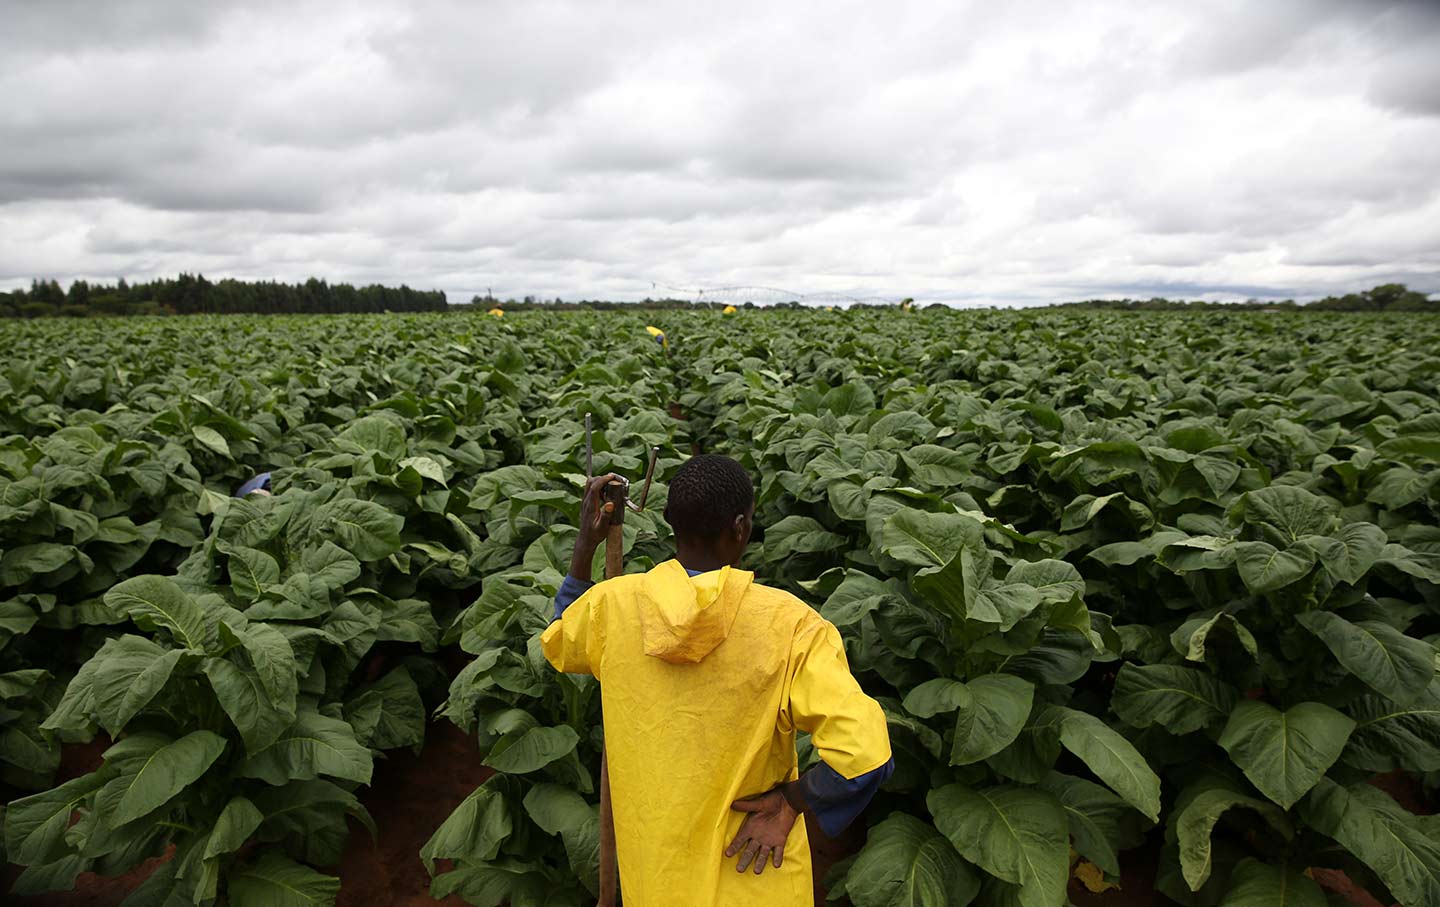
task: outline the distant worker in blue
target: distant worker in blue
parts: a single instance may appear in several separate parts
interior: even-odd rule
[[[256,475],[244,483],[235,491],[234,496],[238,498],[244,498],[252,494],[258,494],[266,496],[271,496],[271,472],[265,472]]]

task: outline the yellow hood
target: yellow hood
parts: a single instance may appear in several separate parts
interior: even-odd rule
[[[690,577],[679,562],[673,559],[659,564],[646,574],[637,598],[644,654],[675,664],[700,662],[728,637],[742,599],[753,579],[753,573],[728,567]]]

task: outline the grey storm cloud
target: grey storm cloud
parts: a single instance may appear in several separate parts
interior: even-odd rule
[[[135,279],[191,270],[214,276],[390,282],[445,289],[457,301],[492,287],[498,294],[638,298],[661,286],[779,285],[805,291],[1016,303],[1102,295],[1313,296],[1398,279],[1432,292],[1440,283],[1440,3],[1319,0],[1053,3],[1027,2],[633,4],[581,2],[104,2],[9,0],[0,44],[0,286],[24,285],[31,277]]]

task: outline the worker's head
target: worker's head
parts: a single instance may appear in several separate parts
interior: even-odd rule
[[[704,550],[721,563],[738,564],[751,535],[754,507],[754,489],[750,476],[738,462],[728,457],[702,454],[694,456],[683,464],[670,482],[664,516],[674,532],[677,547]]]

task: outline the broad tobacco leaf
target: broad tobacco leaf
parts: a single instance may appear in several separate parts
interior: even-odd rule
[[[1247,700],[1236,706],[1218,741],[1258,790],[1287,810],[1316,785],[1341,754],[1356,722],[1330,707],[1316,702],[1301,703],[1283,712],[1264,702]]]

